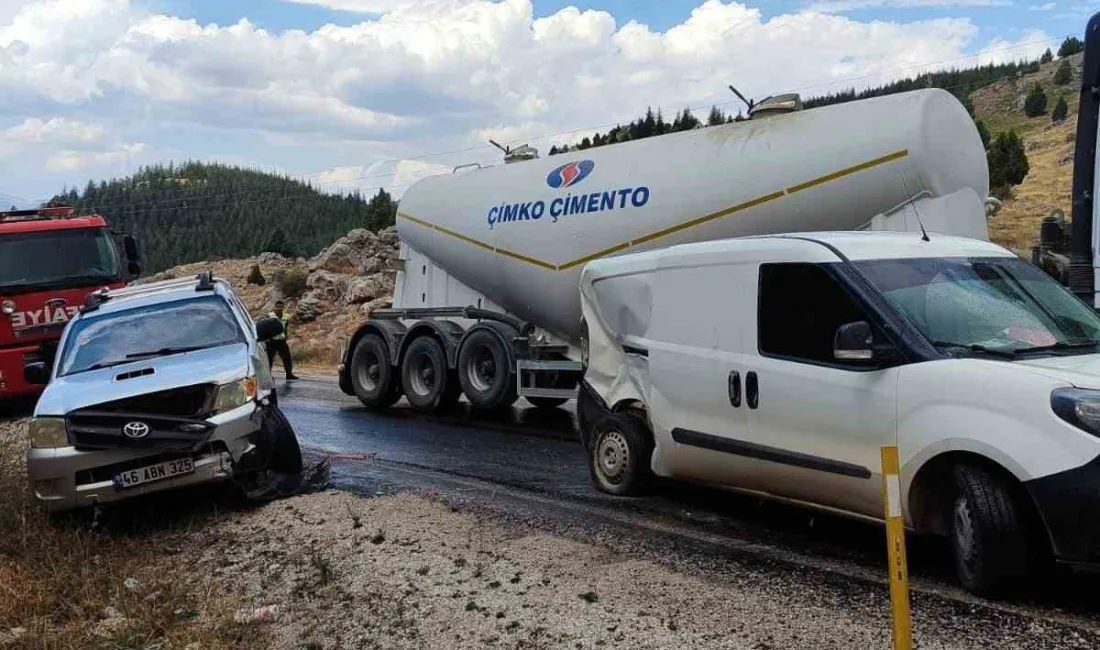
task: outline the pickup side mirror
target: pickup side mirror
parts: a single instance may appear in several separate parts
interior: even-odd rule
[[[23,376],[26,383],[32,385],[44,385],[48,384],[50,371],[45,362],[33,362],[25,365],[23,369]]]
[[[140,253],[136,239],[130,235],[124,235],[114,234],[115,242],[121,244],[121,252],[123,253],[126,272],[125,281],[129,282],[139,277],[143,271],[143,266],[140,260]]]
[[[279,319],[270,317],[266,317],[256,321],[255,326],[257,339],[261,342],[269,340],[283,333],[283,326]]]

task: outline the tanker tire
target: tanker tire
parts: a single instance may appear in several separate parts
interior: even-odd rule
[[[590,473],[597,488],[606,493],[618,496],[632,496],[644,493],[651,479],[650,463],[653,447],[652,439],[645,423],[635,416],[623,413],[606,413],[594,426],[591,446],[588,451]]]
[[[1005,480],[980,467],[972,465],[960,465],[955,468],[954,476],[958,493],[952,509],[951,538],[958,578],[967,590],[978,595],[990,596],[1003,593],[1030,574],[1029,536],[1024,520],[1024,512]]]
[[[445,353],[440,343],[430,336],[422,336],[415,339],[405,351],[401,371],[402,386],[407,399],[414,410],[424,413],[431,413],[448,406],[447,402],[454,399],[454,388],[448,386],[452,375],[448,370]]]
[[[551,409],[560,407],[568,401],[568,398],[543,397],[536,397],[532,396],[526,398],[531,404],[537,408],[544,409]]]
[[[510,369],[508,361],[509,357],[500,338],[488,330],[476,330],[468,335],[463,342],[458,359],[458,376],[462,391],[474,408],[485,410],[505,408],[512,405],[518,398],[513,374]]]
[[[348,372],[354,394],[366,407],[379,409],[391,407],[400,398],[401,385],[390,362],[388,347],[383,339],[376,334],[370,333],[363,336],[356,345]]]

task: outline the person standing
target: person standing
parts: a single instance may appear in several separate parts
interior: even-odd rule
[[[275,357],[277,353],[281,358],[287,380],[299,379],[293,373],[291,355],[288,343],[289,321],[289,316],[285,314],[285,302],[277,299],[273,312],[268,315],[279,320],[282,325],[282,333],[268,340],[265,344],[270,365],[273,367]]]

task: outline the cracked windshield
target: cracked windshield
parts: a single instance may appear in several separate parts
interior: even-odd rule
[[[1100,102],[1100,5],[1078,0],[1026,3],[979,0],[584,0],[0,0],[0,592],[0,650],[307,650],[384,649],[587,650],[1079,650],[1100,645],[1100,211],[1096,206]]]

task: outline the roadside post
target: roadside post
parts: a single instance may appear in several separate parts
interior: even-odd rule
[[[904,524],[901,507],[900,466],[898,450],[896,446],[881,447],[881,457],[885,511],[886,532],[888,551],[888,562],[890,589],[893,619],[893,650],[912,650],[912,634]]]

